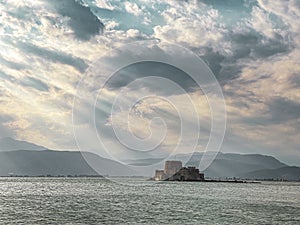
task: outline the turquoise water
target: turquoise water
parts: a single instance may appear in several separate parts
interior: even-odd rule
[[[148,186],[125,186],[99,178],[0,178],[0,224],[132,224],[300,224],[300,183],[263,182],[262,184],[206,183],[181,183],[177,182],[169,183],[154,183],[150,181],[141,181]]]

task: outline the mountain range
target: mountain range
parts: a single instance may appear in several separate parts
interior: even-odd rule
[[[65,176],[70,175],[97,175],[99,171],[101,175],[118,176],[135,176],[139,175],[150,176],[154,174],[154,169],[161,169],[163,168],[148,167],[147,171],[138,166],[148,165],[160,159],[145,159],[137,162],[133,161],[130,162],[131,165],[138,165],[137,170],[133,170],[118,162],[104,158],[89,152],[47,150],[47,148],[27,142],[15,140],[11,138],[2,138],[0,141],[0,176],[16,175],[41,176],[51,175],[56,176],[61,175]],[[271,156],[255,154],[221,153],[219,152],[213,162],[204,172],[206,177],[217,178],[230,178],[234,177],[246,179],[279,179],[300,181],[300,167],[289,166],[281,162],[277,159]],[[177,159],[175,160],[187,161],[186,166],[194,166],[198,167],[200,161],[204,153],[197,152],[192,154],[179,154],[170,159]],[[86,159],[93,164],[93,168],[87,163]]]
[[[14,175],[27,176],[45,176],[49,175],[53,176],[84,175],[99,175],[86,161],[85,158],[93,161],[93,165],[99,165],[99,169],[97,171],[101,171],[101,175],[120,176],[126,176],[135,174],[130,169],[115,161],[103,158],[89,152],[69,151],[60,151],[46,150],[42,151],[22,150],[17,150],[19,151],[0,152],[0,176]]]
[[[7,151],[25,150],[32,150],[36,151],[45,150],[48,148],[24,141],[15,140],[15,139],[8,137],[3,137],[5,138],[0,138],[0,152]]]

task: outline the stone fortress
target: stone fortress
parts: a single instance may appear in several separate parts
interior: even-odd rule
[[[156,170],[155,173],[154,180],[159,181],[204,181],[204,174],[199,172],[199,169],[198,169],[194,167],[182,167],[182,162],[180,161],[166,161],[165,163],[164,170]]]

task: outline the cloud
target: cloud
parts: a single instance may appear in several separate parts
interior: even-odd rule
[[[49,86],[45,83],[38,79],[31,77],[25,77],[27,78],[22,81],[21,80],[21,84],[24,86],[32,87],[38,90],[39,91],[49,91]]]
[[[105,0],[96,0],[95,2],[96,6],[102,9],[114,10],[115,8],[109,1]]]
[[[118,1],[87,0],[47,1],[43,0],[29,1],[10,0],[0,2],[1,19],[0,30],[1,34],[0,41],[0,102],[0,133],[5,136],[13,136],[53,148],[74,148],[71,115],[73,96],[76,92],[76,86],[96,59],[106,56],[111,48],[126,45],[131,42],[152,39],[174,43],[190,49],[207,63],[218,79],[224,91],[228,112],[228,127],[227,134],[223,147],[224,151],[255,152],[275,154],[287,160],[293,161],[299,153],[299,104],[300,95],[299,91],[300,23],[300,13],[298,0],[276,1],[265,0],[251,1],[224,1],[214,0],[192,1],[154,1],[146,0],[126,2]],[[195,85],[182,71],[162,65],[143,63],[135,68],[129,67],[111,80],[105,94],[105,99],[95,112],[101,124],[109,125],[109,108],[114,95],[124,92],[128,93],[128,100],[140,93],[152,93],[173,98],[175,102],[187,108],[184,96],[166,88],[157,90],[160,84],[138,82],[126,89],[126,85],[131,81],[145,78],[153,73],[172,80],[181,86],[197,100],[202,99],[197,106],[198,114],[202,116],[202,133],[198,148],[202,150],[210,129],[210,113],[202,95],[195,91]],[[168,120],[171,130],[168,145],[172,146],[176,140],[177,119],[172,109],[167,107],[165,102],[158,99],[150,103],[141,102],[133,112],[144,116],[134,122],[134,128],[137,133],[146,136],[143,129],[154,116],[160,115]],[[90,102],[80,109],[80,127],[89,147],[100,146],[93,134],[94,129],[84,107],[90,107],[94,102]],[[88,91],[97,92],[102,76],[97,81],[90,83]],[[109,126],[106,126],[102,133],[109,142],[113,134]],[[190,124],[196,119],[190,110],[186,110],[184,116]],[[123,110],[114,116],[120,119],[125,116]],[[168,149],[167,143],[161,148]],[[199,132],[193,129],[189,132]]]
[[[224,41],[223,36],[226,31],[222,23],[217,23],[217,19],[219,19],[219,12],[213,9],[207,8],[189,9],[192,11],[186,11],[185,8],[188,3],[183,3],[175,7],[164,10],[162,14],[165,21],[165,25],[159,25],[154,27],[154,36],[159,39],[166,41],[170,41],[190,47],[195,48],[205,47],[203,46],[214,48],[215,51],[226,51],[227,43]]]
[[[12,82],[16,81],[15,80],[15,78],[13,76],[9,75],[2,71],[0,71],[0,75],[2,79]]]
[[[0,137],[8,137],[15,136],[14,132],[6,126],[5,127],[5,123],[7,123],[9,121],[13,120],[13,118],[11,116],[3,114],[1,114],[0,117]]]
[[[251,23],[251,27],[257,31],[260,32],[266,37],[271,39],[274,38],[275,32],[275,30],[272,22],[270,18],[270,14],[266,12],[262,9],[258,7],[254,7],[252,11],[252,17],[250,21],[249,22]]]
[[[115,90],[126,86],[135,80],[153,76],[156,77],[161,77],[172,81],[176,83],[183,88],[186,92],[195,91],[199,90],[199,88],[193,79],[187,74],[179,69],[174,67],[170,65],[165,64],[156,62],[142,62],[140,63],[132,64],[126,68],[115,73],[108,82],[106,86],[110,89]],[[151,92],[162,95],[172,95],[176,94],[176,90],[168,90],[167,87],[162,89],[163,85],[155,82],[150,82],[146,83],[141,80],[141,82],[136,82],[134,86],[130,86],[136,91],[143,88],[147,88],[149,92]]]
[[[0,62],[1,64],[13,69],[18,70],[22,70],[28,68],[28,66],[17,62],[10,61],[4,58],[0,57]]]
[[[271,100],[268,104],[269,104],[269,112],[271,115],[272,124],[276,124],[277,123],[281,124],[282,122],[300,120],[300,102],[296,102],[282,97],[275,97],[275,98]]]
[[[244,67],[240,77],[228,83],[224,86],[225,96],[227,96],[227,108],[229,118],[227,136],[232,136],[231,139],[235,137],[235,144],[239,143],[252,151],[260,153],[265,150],[270,154],[275,154],[287,161],[285,154],[292,155],[297,158],[299,154],[297,146],[299,142],[294,138],[299,131],[299,116],[300,112],[299,103],[299,87],[291,82],[295,76],[295,72],[300,70],[299,63],[294,61],[287,61],[283,60],[287,55],[280,55],[263,61],[250,63]],[[225,147],[227,142],[225,141]]]
[[[134,14],[132,15],[138,16],[142,15],[143,12],[136,3],[126,2],[124,3],[125,7],[125,10],[129,13]]]
[[[75,36],[80,39],[85,41],[89,40],[92,36],[97,35],[103,32],[104,25],[103,24],[92,12],[87,6],[81,5],[83,4],[79,2],[81,1],[71,0],[66,0],[62,1],[58,0],[53,0],[48,3],[52,4],[58,13],[65,17],[66,17],[70,18],[69,25],[74,32]]]
[[[44,58],[45,58],[50,61],[58,63],[66,64],[72,66],[81,72],[84,72],[87,67],[87,64],[81,59],[57,50],[52,50],[44,48],[28,43],[19,42],[15,45],[20,49],[21,49],[28,54],[33,54],[39,57]]]

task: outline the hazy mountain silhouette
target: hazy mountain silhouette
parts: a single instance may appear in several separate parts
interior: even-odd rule
[[[281,162],[277,159],[275,157],[257,154],[247,154],[227,153],[223,153],[219,152],[214,160],[211,164],[207,169],[203,171],[206,177],[217,178],[232,178],[234,177],[248,179],[282,179],[283,175],[282,176],[283,171],[285,172],[284,177],[288,180],[295,180],[296,176],[295,175],[295,171],[298,171],[299,167],[291,167]],[[198,153],[186,154],[178,154],[170,158],[172,160],[179,160],[185,162],[187,162],[185,166],[192,166],[199,167],[199,163],[203,156],[203,153],[197,152]],[[137,161],[131,161],[130,163],[133,165],[148,165],[154,162],[160,161],[163,159],[145,159]],[[156,168],[161,170],[162,168]]]
[[[34,150],[36,151],[45,150],[48,148],[24,141],[15,140],[15,139],[8,137],[3,137],[5,138],[0,138],[0,152],[7,151],[25,150]]]
[[[247,173],[258,170],[271,169],[277,169],[282,167],[286,167],[287,165],[281,162],[275,158],[271,156],[262,155],[258,154],[245,154],[223,153],[219,153],[215,159],[212,163],[204,172],[207,177],[237,177],[241,174]],[[202,153],[195,153],[190,159],[187,164],[189,166],[194,166],[198,167],[201,159],[203,155]]]
[[[93,160],[93,165],[97,165],[101,174],[99,175],[109,175],[113,176],[120,175],[120,176],[137,175],[136,173],[130,170],[125,166],[117,162],[103,158],[91,153],[87,153],[62,151],[51,151],[53,150],[38,151],[21,150],[17,151],[0,152],[0,176],[15,175],[27,175],[31,176],[50,175],[56,176],[61,175],[98,175],[94,169],[85,161],[84,157],[87,157]]]
[[[31,176],[50,175],[56,176],[61,175],[99,175],[94,169],[96,169],[101,175],[120,176],[145,175],[148,176],[154,175],[154,169],[161,169],[164,159],[145,159],[137,161],[131,159],[130,164],[138,166],[139,171],[134,171],[122,164],[112,160],[100,157],[94,154],[86,152],[85,153],[74,151],[58,151],[48,150],[44,147],[33,144],[28,142],[15,140],[11,138],[2,138],[0,141],[0,176],[15,175],[27,175]],[[271,156],[256,154],[247,154],[221,153],[219,152],[213,162],[204,172],[206,177],[216,178],[235,177],[249,179],[273,179],[300,180],[300,167],[292,167],[283,163]],[[191,154],[179,154],[170,158],[170,160],[176,160],[187,161],[186,166],[192,166],[199,167],[199,163],[204,154],[198,152]],[[86,158],[89,162],[93,162],[93,168],[87,163]],[[159,161],[163,162],[159,166],[154,164]],[[150,167],[143,167],[143,165],[148,166]]]

